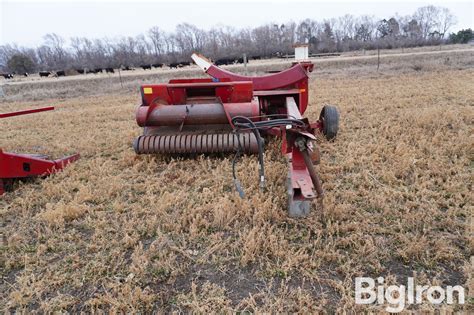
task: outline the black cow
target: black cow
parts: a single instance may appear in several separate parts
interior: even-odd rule
[[[105,68],[106,73],[114,73],[114,69],[109,67],[110,68]]]
[[[191,65],[190,64],[190,62],[181,62],[180,65],[182,67]]]
[[[231,58],[220,58],[222,59],[218,59],[215,63],[215,65],[219,66],[220,65],[228,65],[233,64],[235,60]]]
[[[40,71],[39,74],[40,77],[49,77],[51,74],[51,72],[49,71]]]
[[[66,76],[66,74],[64,70],[59,70],[61,71],[56,71],[56,77]]]
[[[261,56],[252,56],[251,59],[254,60],[260,60],[261,58]]]
[[[140,67],[144,70],[150,69],[151,71],[152,66],[150,65],[141,65]]]
[[[85,72],[85,70],[83,69],[76,69],[76,73],[77,72],[80,74],[84,74]]]
[[[121,69],[125,71],[131,71],[135,69],[129,66],[126,66]]]
[[[22,74],[24,77],[28,77],[29,75],[29,73],[25,72]]]
[[[100,73],[102,73],[102,68],[97,68],[95,69],[89,69],[85,72],[88,74],[91,73],[95,74]]]
[[[158,63],[151,65],[155,68],[162,68],[163,64],[161,63]]]
[[[244,63],[244,59],[242,56],[241,58],[239,58],[235,61],[239,64],[243,64]]]
[[[7,74],[0,74],[2,76],[6,79],[13,79],[13,74],[9,73]]]
[[[180,63],[170,63],[169,66],[170,69],[176,68],[177,69],[179,67]]]

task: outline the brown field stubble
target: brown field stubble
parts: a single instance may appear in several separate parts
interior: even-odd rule
[[[468,232],[471,214],[473,96],[474,92],[473,69],[449,69],[355,76],[315,76],[311,81],[311,106],[305,115],[316,120],[322,104],[338,104],[342,118],[339,138],[331,144],[321,139],[322,162],[319,168],[326,193],[323,209],[314,204],[311,217],[300,220],[289,219],[286,214],[285,178],[287,170],[285,160],[280,156],[278,142],[274,140],[266,150],[267,192],[257,190],[257,159],[246,156],[238,165],[238,175],[247,194],[247,199],[239,199],[232,186],[230,156],[218,157],[177,158],[136,156],[131,147],[132,139],[141,133],[134,120],[134,109],[139,96],[132,94],[63,99],[1,103],[2,112],[39,105],[56,105],[57,111],[3,120],[0,137],[2,148],[9,151],[46,153],[57,157],[64,153],[82,152],[82,159],[62,172],[44,180],[30,181],[19,185],[1,199],[2,259],[1,306],[6,309],[51,311],[106,310],[114,311],[189,310],[202,312],[222,310],[283,311],[314,311],[327,308],[353,310],[368,309],[354,305],[354,276],[385,276],[386,282],[405,284],[407,276],[414,276],[422,284],[472,284],[470,258],[474,243]],[[420,305],[417,309],[432,309],[431,305]]]

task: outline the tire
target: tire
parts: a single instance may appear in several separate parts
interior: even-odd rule
[[[329,105],[325,105],[321,111],[320,116],[320,120],[322,123],[323,129],[322,131],[325,136],[327,140],[334,140],[338,132],[339,126],[339,113],[336,107]]]

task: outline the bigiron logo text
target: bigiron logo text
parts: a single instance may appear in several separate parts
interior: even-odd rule
[[[379,277],[375,280],[369,277],[355,277],[355,300],[356,304],[370,304],[389,305],[384,309],[388,312],[401,312],[407,305],[427,303],[436,304],[452,304],[456,301],[459,304],[464,304],[465,295],[464,288],[460,285],[441,287],[442,286],[415,285],[414,278],[408,276],[406,285],[390,285],[385,288],[383,277]]]

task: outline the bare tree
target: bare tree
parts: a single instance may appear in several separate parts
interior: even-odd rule
[[[336,36],[334,32],[334,26],[336,21],[334,20],[326,20],[322,25],[322,27],[318,34],[317,39],[318,37],[318,43],[317,47],[318,51],[323,52],[332,52],[336,51],[337,45]]]
[[[320,30],[320,27],[316,21],[310,19],[306,19],[302,21],[301,21],[297,27],[296,30],[296,38],[299,44],[300,43],[309,43],[312,38],[317,36]]]
[[[47,61],[50,64],[55,64],[56,67],[63,68],[67,65],[67,59],[68,55],[65,46],[65,40],[60,36],[54,33],[44,35],[44,45],[49,48],[49,52],[44,56],[48,55],[52,60]],[[44,51],[46,52],[46,48]]]
[[[272,51],[271,42],[270,42],[272,30],[270,26],[268,25],[264,25],[253,29],[252,34],[253,40],[255,44],[255,46],[258,52],[265,56],[269,56],[270,55]]]
[[[428,39],[429,35],[434,31],[437,23],[439,12],[439,8],[432,5],[428,5],[430,6],[419,7],[415,13],[414,17],[417,21],[421,29],[422,37],[424,40]]]
[[[182,55],[190,54],[194,51],[201,51],[205,44],[205,32],[201,30],[195,26],[187,23],[177,24],[175,35],[175,40],[178,47],[179,51]]]
[[[351,41],[354,37],[355,33],[355,24],[356,24],[354,16],[350,15],[351,14],[347,14],[337,19],[337,24],[340,31],[339,30],[340,35],[339,35],[341,39],[345,40],[350,39]]]
[[[374,33],[376,29],[376,26],[375,17],[366,15],[360,17],[356,20],[355,29],[355,38],[358,42],[362,42],[365,49],[365,44],[371,41],[372,41]]]
[[[163,53],[164,39],[164,35],[162,31],[157,27],[156,26],[151,28],[148,32],[148,36],[152,44],[153,49],[156,60],[160,55],[164,54]]]
[[[440,8],[440,10],[438,16],[437,27],[439,32],[442,34],[442,39],[445,36],[451,27],[457,24],[457,18],[452,14],[448,8]]]
[[[295,43],[309,43],[311,52],[322,52],[345,51],[359,49],[374,49],[378,47],[390,48],[442,43],[447,32],[456,22],[456,17],[446,8],[431,6],[419,7],[413,15],[401,16],[396,15],[380,20],[368,15],[357,17],[347,14],[338,18],[321,21],[306,19],[299,22],[279,23],[270,23],[253,28],[238,29],[228,26],[218,25],[207,31],[187,23],[178,24],[174,32],[167,33],[154,26],[144,35],[128,37],[93,39],[74,37],[66,45],[66,40],[54,33],[45,35],[43,45],[33,49],[10,45],[0,46],[0,68],[4,71],[8,70],[7,63],[13,55],[24,55],[34,62],[40,70],[49,70],[112,67],[117,67],[121,65],[136,66],[158,62],[180,62],[188,59],[190,54],[195,51],[202,52],[214,59],[240,57],[244,52],[249,56],[267,57],[291,53]]]

